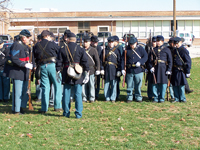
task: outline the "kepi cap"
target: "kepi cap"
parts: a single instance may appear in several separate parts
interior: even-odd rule
[[[28,37],[32,36],[28,30],[27,29],[23,29],[20,33],[20,35],[22,35]]]
[[[43,30],[41,34],[42,37],[49,35],[50,35],[50,31],[46,30]]]

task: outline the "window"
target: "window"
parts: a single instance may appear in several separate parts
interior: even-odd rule
[[[123,36],[123,22],[121,21],[116,21],[116,35],[120,38],[124,37]]]
[[[105,26],[100,27],[102,26],[99,26],[98,29],[99,32],[108,32],[109,31],[109,27],[107,26],[103,27]]]
[[[185,30],[185,21],[181,21],[183,20],[179,21],[178,22],[178,30]]]
[[[133,35],[134,33],[135,37],[137,37],[139,36],[138,30],[139,32],[139,21],[132,21],[132,23],[131,30]]]
[[[55,33],[57,33],[57,28],[49,28],[49,31]]]
[[[193,35],[196,37],[200,37],[200,21],[199,20],[195,20],[194,23]]]
[[[129,33],[131,30],[131,22],[129,21],[124,21],[124,34],[127,33]]]
[[[78,29],[90,29],[90,22],[78,22]]]
[[[185,30],[192,32],[193,25],[193,21],[191,20],[186,20],[185,23]]]
[[[59,28],[59,33],[64,33],[66,29],[67,31],[67,28],[66,28]]]

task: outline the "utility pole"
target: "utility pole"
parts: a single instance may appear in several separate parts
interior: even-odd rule
[[[176,37],[176,0],[173,0],[173,17],[174,25],[173,32],[173,36]]]

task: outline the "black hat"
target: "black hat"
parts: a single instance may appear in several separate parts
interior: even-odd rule
[[[38,40],[42,39],[42,37],[40,33],[38,36],[37,34],[37,39],[40,39]]]
[[[108,37],[107,40],[109,42],[114,42],[115,41],[113,37],[111,36],[112,37]]]
[[[181,41],[184,42],[186,40],[182,37],[181,36]]]
[[[97,36],[92,35],[94,36],[91,37],[91,41],[94,42],[98,42],[99,41]]]
[[[0,38],[0,44],[2,44],[4,42],[2,38]]]
[[[23,29],[20,33],[20,35],[22,35],[28,37],[32,36],[28,30],[27,29]]]
[[[73,33],[71,32],[67,34],[67,36],[68,38],[75,37],[77,36]]]
[[[152,38],[152,42],[156,42],[157,38],[158,37],[154,36]]]
[[[50,32],[50,36],[54,38],[55,38],[55,34],[54,36],[53,32]]]
[[[64,35],[68,35],[66,34],[71,33],[71,31],[69,30],[65,30]]]
[[[133,37],[131,38],[130,38],[128,42],[130,44],[128,45],[134,44],[139,41],[136,39],[138,38]]]
[[[50,35],[50,31],[46,30],[43,30],[41,34],[42,37],[49,35]]]
[[[179,37],[175,37],[174,39],[174,43],[179,43],[181,40],[181,38]]]
[[[171,37],[168,42],[169,43],[173,43],[174,42],[174,38],[172,37]]]
[[[114,37],[113,35],[113,37],[115,41],[119,41],[119,37],[115,35]]]
[[[157,41],[164,41],[164,37],[162,35],[158,35],[157,37]]]
[[[85,36],[84,35],[83,40],[89,42],[87,41],[91,41],[91,38],[89,36]]]

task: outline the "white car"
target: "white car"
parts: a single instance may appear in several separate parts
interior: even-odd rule
[[[192,46],[192,34],[188,31],[183,30],[185,31],[181,31],[177,30],[176,33],[177,36],[185,39],[186,40],[182,43],[184,44],[188,46],[188,47]]]

